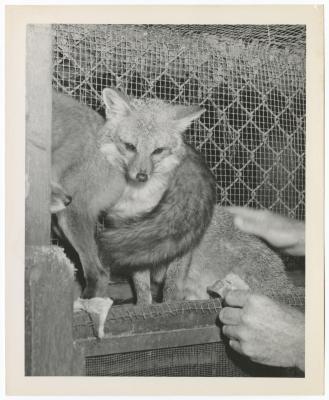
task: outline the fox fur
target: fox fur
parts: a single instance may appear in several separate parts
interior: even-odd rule
[[[237,275],[247,283],[251,290],[268,295],[286,295],[297,289],[289,280],[285,272],[285,266],[280,256],[263,241],[257,237],[243,232],[237,229],[234,224],[232,215],[217,204],[211,222],[199,245],[192,250],[187,256],[181,258],[170,264],[167,273],[170,278],[165,280],[164,295],[164,301],[183,300],[200,300],[209,298],[207,287],[213,285],[217,280],[221,280],[231,272]]]

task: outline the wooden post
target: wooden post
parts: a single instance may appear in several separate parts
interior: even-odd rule
[[[52,97],[52,34],[50,25],[27,25],[26,56],[26,190],[25,285],[25,374],[29,376],[82,375],[84,371],[83,355],[75,351],[72,333],[73,303],[73,267],[60,248],[50,245],[51,216],[49,211],[50,199],[51,157]]]
[[[26,181],[26,235],[25,240],[27,245],[45,245],[50,244],[50,227],[51,223],[49,209],[51,165],[51,132],[52,110],[52,91],[51,87],[52,73],[52,38],[50,25],[27,25],[26,56]]]
[[[63,250],[56,246],[27,246],[26,251],[26,273],[25,286],[26,290],[25,311],[25,342],[26,346],[25,357],[25,373],[29,376],[60,376],[81,375],[83,371],[83,363],[81,359],[77,359],[73,344],[72,322],[73,316],[73,266],[64,254]]]

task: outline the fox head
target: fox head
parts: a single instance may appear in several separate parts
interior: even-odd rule
[[[107,121],[101,134],[100,150],[106,155],[109,162],[124,169],[128,180],[138,184],[146,182],[155,174],[164,174],[171,171],[179,162],[185,151],[182,135],[189,125],[205,111],[198,106],[192,106],[172,105],[158,99],[130,99],[122,93],[112,88],[108,88],[103,90],[103,98],[106,108]]]

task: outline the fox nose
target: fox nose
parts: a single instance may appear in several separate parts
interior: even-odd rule
[[[136,176],[136,179],[140,182],[146,182],[148,179],[148,175],[146,173],[142,172],[138,172]]]
[[[68,206],[72,201],[72,196],[68,195],[66,195],[64,203],[65,206]]]

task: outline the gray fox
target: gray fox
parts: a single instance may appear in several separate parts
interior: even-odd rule
[[[285,266],[280,256],[258,237],[243,232],[237,229],[233,222],[233,216],[221,206],[217,205],[211,222],[199,245],[186,256],[176,260],[168,267],[167,275],[171,277],[165,281],[164,294],[164,301],[183,300],[198,300],[210,298],[206,288],[223,279],[230,273],[234,273],[244,280],[253,291],[269,295],[287,295],[296,287],[289,280],[285,272]]]
[[[150,270],[167,264],[172,260],[185,253],[198,244],[211,220],[215,199],[215,183],[211,174],[197,153],[183,142],[182,134],[194,120],[205,111],[196,106],[170,105],[160,100],[130,99],[114,89],[104,89],[103,96],[106,107],[106,122],[95,112],[62,95],[54,94],[53,142],[53,180],[60,183],[73,197],[72,203],[64,210],[57,214],[59,225],[79,255],[86,281],[83,297],[106,296],[108,277],[108,268],[130,269],[133,276],[138,302],[150,302]],[[95,225],[100,214],[105,215],[105,229],[98,234],[95,241]]]
[[[143,100],[111,97],[111,103],[105,95],[105,101],[108,111],[108,122],[102,130],[102,138],[101,150],[108,155],[109,161],[122,166],[128,183],[122,196],[112,208],[108,209],[104,219],[104,229],[97,235],[101,259],[104,265],[110,265],[112,269],[129,271],[132,276],[138,303],[148,303],[152,302],[150,287],[150,273],[157,281],[163,279],[163,272],[171,261],[189,251],[198,244],[211,220],[215,199],[215,180],[200,155],[183,141],[182,134],[194,119],[198,118],[204,110],[196,106],[170,105],[158,99]],[[115,122],[110,111],[114,101],[121,128],[115,129]]]
[[[105,296],[108,283],[108,272],[102,265],[99,259],[97,245],[95,241],[95,226],[100,211],[114,204],[121,195],[126,183],[121,171],[109,164],[105,155],[100,152],[98,144],[98,132],[104,125],[104,119],[96,112],[69,97],[53,91],[52,145],[52,181],[58,183],[63,189],[73,197],[70,205],[57,213],[57,219],[59,226],[78,254],[82,265],[86,284],[82,296],[88,298],[96,296]]]

